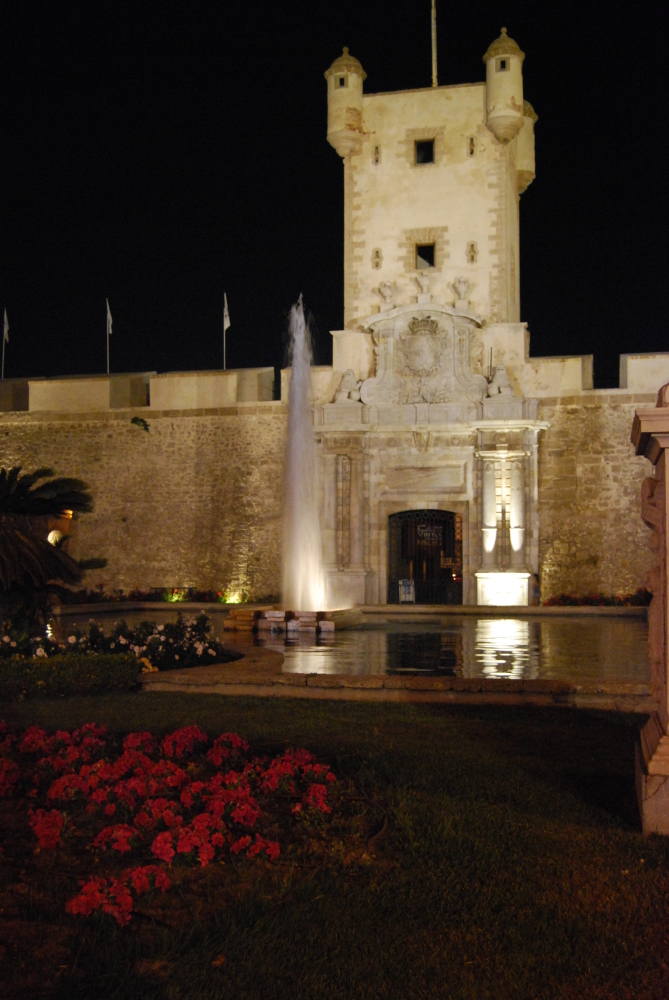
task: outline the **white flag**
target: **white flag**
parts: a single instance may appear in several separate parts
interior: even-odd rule
[[[3,343],[9,343],[9,327],[6,308],[5,307],[4,314],[4,326],[3,339]]]
[[[230,326],[230,320],[228,307],[227,300],[227,296],[224,292],[224,301],[223,324],[223,328],[224,334]]]
[[[106,299],[107,317],[107,334],[108,336],[112,334],[112,318],[109,305],[108,299]]]

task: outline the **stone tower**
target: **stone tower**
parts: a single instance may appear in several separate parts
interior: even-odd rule
[[[486,82],[372,94],[362,92],[366,73],[346,48],[327,71],[328,139],[344,163],[344,330],[333,332],[333,368],[319,371],[315,420],[319,427],[325,559],[332,591],[350,603],[395,601],[409,579],[420,602],[528,603],[528,578],[538,565],[537,442],[545,423],[537,419],[537,402],[520,390],[515,373],[526,357],[526,329],[520,322],[518,198],[534,177],[534,111],[523,99],[522,51],[504,30],[485,54]]]
[[[504,29],[485,54],[486,83],[424,88],[391,93],[363,94],[365,73],[359,61],[345,50],[327,71],[328,140],[344,160],[345,222],[344,280],[345,284],[345,329],[357,329],[390,298],[397,302],[420,278],[444,303],[458,299],[453,282],[466,280],[471,308],[489,323],[518,323],[520,318],[518,198],[534,177],[534,110],[523,99],[522,66],[524,55]]]

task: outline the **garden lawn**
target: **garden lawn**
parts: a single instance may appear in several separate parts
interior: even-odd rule
[[[148,729],[158,735],[194,723],[213,736],[225,730],[246,736],[253,750],[266,755],[302,745],[331,766],[340,783],[352,783],[370,815],[369,860],[363,865],[327,858],[300,871],[274,868],[261,880],[241,864],[236,891],[211,897],[204,908],[186,910],[176,926],[146,917],[121,928],[109,917],[85,918],[47,911],[42,872],[29,855],[20,871],[8,871],[0,856],[0,889],[15,908],[11,919],[0,917],[0,982],[10,983],[9,967],[22,969],[21,996],[139,998],[290,998],[294,1000],[372,998],[465,998],[469,1000],[619,998],[666,999],[669,995],[669,843],[640,835],[634,794],[633,745],[644,718],[556,709],[389,705],[230,698],[150,693],[4,705],[0,714],[17,731],[33,724],[67,731],[90,721],[106,725],[112,734]]]

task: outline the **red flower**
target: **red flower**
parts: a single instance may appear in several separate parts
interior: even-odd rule
[[[208,738],[207,734],[200,730],[198,726],[193,725],[177,730],[163,739],[161,747],[164,754],[169,757],[175,756],[180,759],[193,753],[194,749],[196,743],[208,743]]]
[[[118,824],[113,826],[104,828],[95,839],[93,843],[93,847],[100,847],[105,850],[108,843],[112,840],[112,848],[122,853],[127,852],[131,850],[130,838],[136,834],[136,830],[126,824]]]
[[[149,732],[140,732],[136,733],[132,733],[125,737],[123,741],[123,748],[140,750],[146,753],[152,753],[155,749],[155,741],[153,735]]]
[[[165,862],[171,863],[175,853],[172,843],[172,835],[169,830],[159,834],[154,840],[151,847],[152,853]]]
[[[239,853],[246,848],[251,844],[251,836],[244,836],[230,846],[230,853],[235,854]]]
[[[57,810],[47,811],[39,809],[30,815],[30,825],[37,837],[40,848],[53,849],[60,843],[60,834],[64,824],[63,815]]]
[[[11,795],[15,786],[19,779],[20,775],[19,769],[15,762],[4,758],[0,758],[0,798]]]
[[[159,744],[149,732],[132,733],[125,737],[121,754],[93,762],[92,754],[104,747],[104,729],[89,723],[70,734],[64,731],[51,735],[34,726],[16,740],[0,724],[0,794],[9,794],[22,773],[12,755],[34,753],[36,757],[25,779],[33,784],[29,797],[63,804],[63,810],[29,810],[30,823],[42,848],[57,848],[66,821],[83,834],[96,817],[116,817],[120,811],[129,822],[105,826],[90,837],[93,847],[125,854],[137,846],[169,865],[177,852],[186,863],[207,865],[226,849],[233,855],[245,852],[250,860],[261,855],[273,861],[280,855],[279,842],[262,837],[263,797],[283,793],[302,796],[292,811],[314,810],[330,813],[327,790],[336,776],[306,750],[290,750],[273,759],[245,757],[249,744],[236,734],[221,734],[205,756],[208,737],[196,725],[178,729]],[[66,907],[70,913],[88,914],[101,910],[125,925],[131,918],[134,897],[156,888],[164,892],[172,884],[162,868],[154,864],[127,869],[121,877],[89,878]],[[234,825],[243,834],[234,839],[228,830]],[[181,761],[189,757],[196,759],[182,766],[170,757]],[[164,823],[167,829],[147,835]]]

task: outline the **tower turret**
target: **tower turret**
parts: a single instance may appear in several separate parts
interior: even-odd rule
[[[348,48],[344,47],[342,55],[336,59],[324,75],[327,82],[328,116],[327,139],[339,154],[344,158],[360,146],[362,132],[362,110],[363,82],[366,78],[366,74],[358,60],[349,54]]]
[[[519,195],[524,192],[535,177],[535,157],[534,124],[538,117],[529,102],[523,101],[523,126],[518,136],[516,165]]]
[[[502,28],[501,36],[490,45],[483,58],[486,65],[486,125],[501,143],[506,144],[516,136],[523,126],[523,94],[522,65],[524,54],[515,41],[507,36],[506,28]]]

